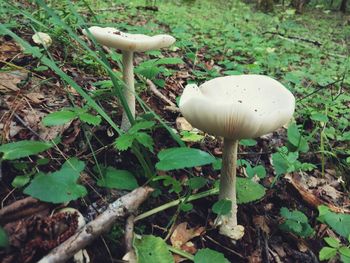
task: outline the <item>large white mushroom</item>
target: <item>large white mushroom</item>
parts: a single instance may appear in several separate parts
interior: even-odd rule
[[[236,240],[242,238],[244,234],[244,227],[237,224],[236,179],[236,168],[238,141],[242,139],[255,138],[273,131],[287,123],[291,118],[294,112],[295,106],[295,99],[291,92],[287,90],[284,86],[277,81],[267,76],[259,75],[240,75],[234,76],[219,77],[206,82],[200,86],[194,85],[187,85],[184,90],[179,103],[181,112],[186,119],[195,127],[211,134],[224,137],[224,144],[220,182],[220,189],[219,198],[231,200],[232,204],[232,209],[230,215],[220,217],[220,233]]]
[[[118,49],[122,51],[123,75],[123,79],[127,89],[124,89],[124,95],[132,115],[132,117],[135,117],[135,99],[134,76],[133,56],[134,52],[142,52],[164,48],[172,45],[175,41],[174,37],[165,34],[153,36],[149,36],[141,34],[131,34],[122,32],[115,28],[109,27],[102,27],[94,26],[89,28],[90,33],[92,34],[99,43],[108,47]],[[121,127],[124,131],[130,129],[130,123],[124,110]],[[83,34],[88,35],[84,29]]]

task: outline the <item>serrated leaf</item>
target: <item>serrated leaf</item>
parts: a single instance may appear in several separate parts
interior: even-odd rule
[[[34,178],[29,185],[24,189],[24,193],[29,195],[42,201],[54,203],[62,203],[71,201],[84,196],[87,194],[87,189],[83,186],[76,183],[80,175],[80,172],[84,169],[85,165],[83,162],[75,158],[72,158],[64,163],[60,170],[52,173],[45,174],[40,172]]]
[[[153,151],[153,146],[154,142],[152,137],[146,133],[142,132],[137,132],[135,135],[135,139],[141,144],[145,147],[149,149],[152,153]]]
[[[137,262],[140,263],[173,263],[174,261],[172,255],[169,251],[167,245],[164,240],[158,237],[151,235],[147,235],[142,237],[142,239],[134,239],[134,246],[137,257]]]
[[[194,263],[214,263],[212,262],[219,263],[230,263],[224,256],[223,254],[213,250],[207,248],[205,249],[200,249],[196,254],[194,258]]]
[[[159,162],[155,165],[158,170],[165,170],[163,171],[171,170],[187,168],[209,164],[210,164],[216,161],[215,157],[214,157],[207,153],[198,149],[189,148],[183,147],[178,147],[174,148],[171,148],[163,150],[158,153]]]
[[[216,201],[212,207],[212,211],[216,214],[221,215],[226,215],[230,213],[232,208],[232,202],[231,200],[224,199]]]
[[[339,248],[341,244],[339,240],[335,238],[330,237],[326,237],[325,239],[324,237],[325,242],[330,246],[334,248]]]
[[[91,114],[84,112],[86,113],[79,114],[79,119],[82,121],[87,123],[91,125],[95,125],[95,126],[100,124],[101,122],[101,117],[99,115],[97,116]]]
[[[0,229],[0,247],[4,248],[8,246],[9,242],[8,240],[8,236],[4,229],[1,226]]]
[[[320,250],[319,255],[319,259],[322,260],[328,260],[336,256],[337,252],[337,249],[329,247],[324,247]]]
[[[121,151],[124,151],[131,147],[133,142],[135,138],[133,134],[126,133],[121,135],[116,139],[115,144],[116,148]]]
[[[64,110],[60,111],[51,113],[44,117],[44,118],[42,121],[45,126],[51,126],[62,125],[78,117],[78,115],[76,112],[69,110]]]
[[[97,185],[103,187],[119,189],[124,190],[132,190],[138,187],[138,184],[133,174],[126,170],[118,170],[112,167],[107,167],[103,172],[103,177],[97,181]]]
[[[240,203],[246,203],[255,201],[261,199],[265,194],[266,189],[261,185],[257,183],[256,183],[251,180],[247,178],[241,178],[237,177],[237,183],[236,187],[237,191],[237,202]]]
[[[148,129],[152,128],[155,124],[155,122],[153,121],[140,121],[142,122],[138,122],[131,127],[128,131],[128,133],[132,133],[130,134],[136,133],[141,130]]]
[[[2,159],[5,160],[13,160],[34,155],[47,150],[53,146],[53,144],[49,142],[34,141],[30,141],[25,140],[6,144],[0,146],[0,150],[3,154]]]

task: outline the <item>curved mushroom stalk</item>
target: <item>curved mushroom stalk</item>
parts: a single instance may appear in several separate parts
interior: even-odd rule
[[[199,87],[195,85],[187,85],[181,97],[179,105],[182,113],[189,123],[193,126],[204,131],[215,135],[224,137],[224,143],[219,199],[229,199],[232,203],[232,209],[230,216],[221,216],[219,219],[221,233],[235,240],[242,238],[244,234],[244,227],[237,224],[236,176],[236,168],[238,140],[243,139],[255,138],[273,131],[287,123],[294,113],[295,101],[294,96],[278,82],[270,77],[259,75],[242,75],[236,76],[219,77],[204,83]]]

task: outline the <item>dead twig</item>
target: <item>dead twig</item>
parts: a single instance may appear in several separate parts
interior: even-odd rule
[[[297,36],[290,36],[277,32],[267,31],[262,33],[263,35],[268,34],[276,35],[284,38],[297,40],[305,42],[310,43],[319,47],[323,44],[316,40],[312,40],[304,38]]]
[[[121,197],[111,204],[109,206],[107,210],[97,217],[97,218],[86,225],[75,234],[40,260],[39,263],[50,263],[65,262],[81,249],[85,247],[102,234],[110,230],[117,218],[123,217],[131,213],[135,212],[142,202],[144,202],[149,195],[154,190],[149,187],[141,187],[134,190],[130,193]]]
[[[129,256],[127,256],[129,263],[137,263],[137,260],[135,252],[133,248],[134,229],[135,216],[134,215],[130,215],[127,220],[126,222],[125,233],[125,242],[127,254]]]

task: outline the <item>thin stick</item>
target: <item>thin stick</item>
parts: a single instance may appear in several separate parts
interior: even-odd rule
[[[135,211],[146,199],[153,190],[151,187],[140,187],[116,200],[116,201],[109,205],[108,209],[95,219],[83,227],[75,234],[39,261],[39,263],[52,263],[65,262],[73,256],[77,252],[85,247],[102,234],[110,230],[116,220],[117,219]]]

